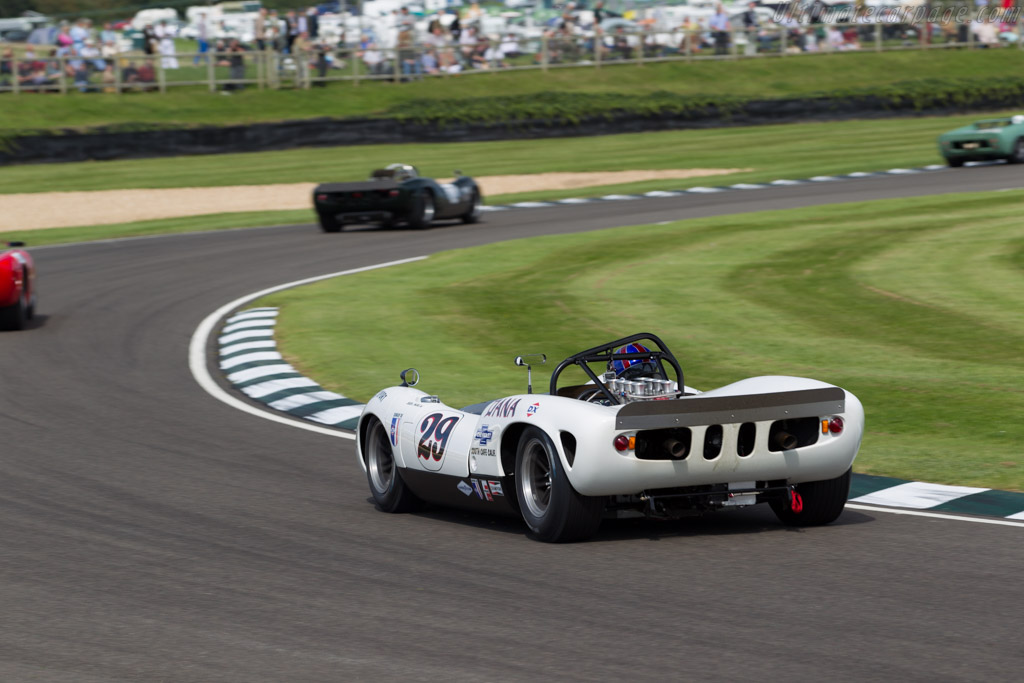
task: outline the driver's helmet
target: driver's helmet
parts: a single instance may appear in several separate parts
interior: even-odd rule
[[[397,163],[386,166],[386,169],[392,171],[392,177],[398,181],[405,181],[418,177],[418,171],[414,166],[406,164]]]
[[[658,375],[658,367],[653,357],[646,359],[614,359],[609,361],[608,370],[614,372],[617,378],[631,380],[640,377]],[[650,349],[639,343],[631,343],[616,349],[614,354],[637,353],[650,353]]]

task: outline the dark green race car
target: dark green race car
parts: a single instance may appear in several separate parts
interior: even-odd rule
[[[1024,115],[1016,115],[1011,117],[981,120],[964,127],[958,128],[943,134],[938,138],[939,151],[951,167],[959,167],[968,161],[980,161],[1004,159],[1011,163],[1024,163]]]
[[[402,222],[413,228],[424,228],[437,219],[460,219],[466,223],[476,222],[479,218],[482,197],[479,187],[473,179],[458,172],[451,183],[439,183],[432,179],[420,177],[416,168],[405,164],[391,164],[386,168],[373,171],[369,181],[344,183],[327,183],[319,185],[313,190],[313,201],[322,229],[326,232],[339,232],[345,224],[377,223],[387,228]]]

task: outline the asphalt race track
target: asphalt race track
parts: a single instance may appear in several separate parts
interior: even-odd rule
[[[664,199],[493,213],[481,225],[327,235],[309,225],[150,238],[35,249],[40,276],[40,317],[31,331],[0,334],[0,681],[266,681],[579,679],[1017,681],[1024,662],[1024,528],[851,510],[830,527],[796,531],[782,528],[768,509],[739,510],[681,522],[607,521],[594,542],[557,547],[531,541],[518,522],[446,511],[396,517],[375,511],[350,441],[296,429],[238,411],[209,397],[194,381],[186,364],[189,338],[203,317],[237,296],[291,280],[496,240],[762,209],[956,191],[1024,188],[1024,167],[992,166],[934,173]]]

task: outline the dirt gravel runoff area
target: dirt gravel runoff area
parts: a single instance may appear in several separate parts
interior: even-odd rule
[[[194,188],[142,189],[96,191],[32,193],[0,195],[0,231],[99,225],[221,213],[304,209],[312,206],[311,194],[316,183],[295,183],[291,184]],[[543,191],[576,189],[646,181],[724,175],[747,171],[752,169],[671,169],[667,170],[637,170],[612,172],[545,173],[526,175],[502,175],[476,178],[485,196]]]

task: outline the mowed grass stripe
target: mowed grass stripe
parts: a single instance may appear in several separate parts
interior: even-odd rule
[[[1024,322],[1010,312],[996,319],[984,311],[1015,307],[1024,285],[1019,253],[1024,224],[1011,218],[1024,210],[1024,192],[1002,192],[896,200],[724,217],[517,241],[439,254],[423,262],[381,272],[370,272],[276,294],[259,303],[282,308],[277,334],[280,349],[327,389],[362,400],[396,381],[401,370],[414,365],[422,374],[421,387],[450,405],[467,404],[525,390],[525,375],[510,362],[516,354],[545,352],[554,362],[584,347],[638,331],[656,332],[677,352],[691,386],[708,389],[757,374],[786,374],[812,377],[844,386],[858,395],[866,405],[868,429],[856,467],[858,472],[942,483],[1024,491],[1022,454],[1024,401]],[[995,281],[963,295],[920,299],[921,292],[949,288],[948,277],[967,282]],[[927,244],[928,264],[919,261],[914,244]],[[983,226],[978,243],[969,240],[970,226]],[[372,362],[367,362],[366,339],[373,339]],[[546,377],[534,376],[534,383],[546,391]]]

